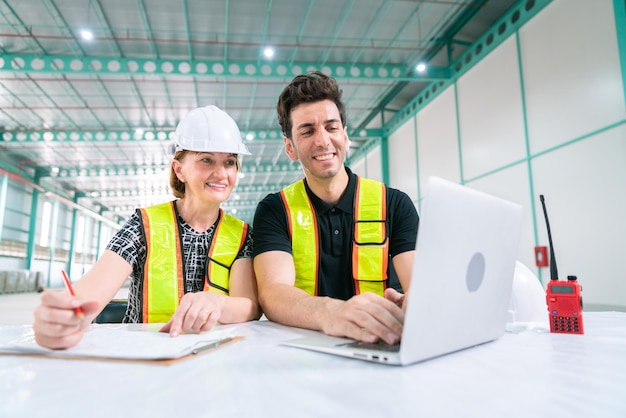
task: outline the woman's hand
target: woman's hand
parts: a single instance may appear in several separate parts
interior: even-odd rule
[[[168,332],[173,337],[190,331],[201,332],[208,331],[213,328],[222,315],[225,300],[227,297],[217,293],[204,291],[206,292],[189,293],[185,294],[181,300],[179,305],[171,319],[159,330],[162,332]]]
[[[33,327],[36,342],[43,347],[54,349],[65,349],[76,345],[82,338],[84,332],[90,323],[90,319],[81,319],[73,310],[80,305],[86,318],[93,318],[100,308],[98,302],[92,301],[81,304],[76,298],[64,291],[58,291],[48,290],[41,294],[40,305],[34,310],[34,318]]]

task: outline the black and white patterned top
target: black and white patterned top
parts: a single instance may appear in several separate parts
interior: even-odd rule
[[[142,225],[141,216],[137,210],[113,237],[106,248],[118,254],[132,266],[133,270],[129,286],[128,305],[123,321],[125,323],[142,323],[142,300],[144,268],[146,259],[147,247]],[[217,221],[207,230],[203,232],[196,231],[184,221],[182,217],[178,216],[184,257],[185,285],[184,293],[202,291],[204,286],[204,275],[208,252],[212,241]],[[236,258],[250,258],[252,254],[253,234],[250,226],[243,246]]]

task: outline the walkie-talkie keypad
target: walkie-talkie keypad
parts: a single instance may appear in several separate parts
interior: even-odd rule
[[[578,317],[560,316],[556,315],[551,315],[551,332],[574,333],[580,333],[580,323]]]

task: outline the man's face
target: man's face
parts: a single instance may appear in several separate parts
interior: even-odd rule
[[[321,179],[332,178],[342,169],[348,146],[348,137],[342,124],[340,114],[335,103],[329,100],[325,100],[316,102],[300,104],[291,110],[292,131],[292,140],[284,138],[286,152],[293,161],[300,160],[306,175]]]

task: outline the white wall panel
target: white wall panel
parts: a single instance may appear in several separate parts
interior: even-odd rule
[[[520,30],[521,49],[530,144],[533,154],[594,131],[600,126],[610,125],[626,117],[626,110],[624,106],[624,91],[620,66],[612,0],[568,0],[554,2],[536,16]]]
[[[424,109],[417,114],[417,128],[420,183],[425,185],[429,176],[438,176],[458,183],[462,180],[460,171],[457,126],[455,104],[454,90],[451,86],[443,92]]]
[[[350,169],[357,175],[375,180],[382,181],[382,163],[380,150],[380,146],[375,146],[364,156],[357,161],[351,162]]]
[[[463,175],[466,180],[525,157],[526,153],[525,146],[523,111],[521,96],[521,89],[515,37],[512,36],[469,71],[457,83],[459,107],[459,118],[463,165]]]
[[[389,169],[389,186],[403,191],[409,195],[414,202],[418,199],[417,178],[417,166],[416,157],[414,119],[411,118],[392,134],[388,141]]]
[[[356,174],[363,177],[369,177],[367,176],[366,163],[366,158],[362,158],[355,162],[352,162],[349,166],[352,171]]]
[[[626,309],[626,266],[623,262],[626,246],[626,123],[612,128],[626,118],[623,78],[624,69],[620,68],[612,0],[556,0],[523,27],[518,37],[512,36],[456,81],[458,104],[457,116],[453,87],[444,92],[416,115],[419,182],[425,182],[429,175],[437,175],[457,182],[466,181],[469,186],[524,205],[524,219],[518,259],[542,276],[544,282],[549,280],[549,270],[535,268],[533,248],[536,244],[547,245],[547,234],[538,194],[545,193],[554,236],[560,276],[577,275],[581,281],[586,309]],[[392,160],[389,165],[396,180],[403,169]],[[396,134],[404,138],[414,122],[408,121]],[[390,154],[395,158],[403,158],[404,149],[393,146]],[[526,154],[525,116],[531,155]],[[524,84],[520,77],[520,54]],[[526,109],[521,105],[526,99]],[[460,127],[457,135],[457,119]]]
[[[626,265],[624,259],[626,252],[626,169],[626,126],[619,127],[537,158],[532,161],[536,194],[544,194],[551,226],[560,276],[577,275],[582,285],[585,302],[593,304],[612,304],[626,307]],[[540,222],[539,230],[542,244],[547,245],[547,235],[543,221],[540,203],[537,198],[537,218]]]
[[[377,146],[372,149],[367,155],[366,159],[367,175],[366,177],[374,180],[383,181],[382,176],[382,164],[380,146]]]
[[[10,270],[25,269],[26,265],[25,259],[22,259],[14,257],[8,257],[0,256],[0,264],[3,270]]]
[[[534,269],[534,249],[535,243],[533,223],[533,215],[531,211],[531,197],[530,186],[528,182],[528,172],[527,163],[525,162],[513,166],[488,176],[478,179],[466,185],[470,187],[501,198],[507,200],[520,204],[524,207],[523,221],[519,248],[518,251],[518,259],[533,271]]]

